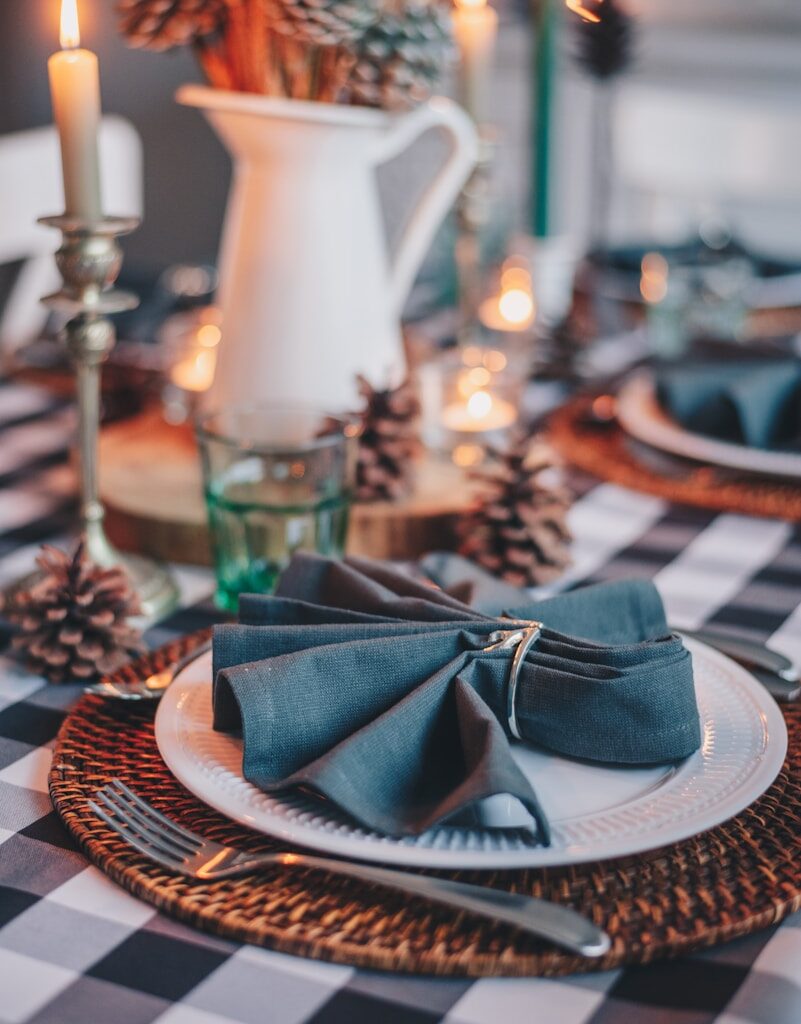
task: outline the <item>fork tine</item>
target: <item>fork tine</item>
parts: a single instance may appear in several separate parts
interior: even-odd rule
[[[119,779],[115,779],[108,788],[112,788],[124,796],[138,807],[142,813],[146,814],[184,839],[191,844],[193,851],[203,844],[203,837],[179,825],[161,813],[140,797]]]
[[[149,823],[130,808],[112,799],[106,791],[100,790],[96,795],[99,800],[134,834],[171,857],[178,861],[183,861],[187,856],[187,852],[184,847],[179,846],[166,836],[152,827]]]
[[[183,857],[192,855],[201,847],[189,843],[179,834],[162,826],[159,822],[149,817],[139,810],[138,806],[126,800],[118,793],[108,787],[104,787],[96,794],[121,817],[129,823],[144,831],[153,839],[158,839],[166,844]]]
[[[106,823],[111,830],[137,851],[167,869],[173,871],[182,871],[180,863],[177,859],[170,859],[130,830],[118,820],[112,817],[94,801],[90,800],[88,805],[98,817]]]

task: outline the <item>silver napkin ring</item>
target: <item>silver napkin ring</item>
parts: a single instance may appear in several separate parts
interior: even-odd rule
[[[507,723],[512,736],[518,739],[522,739],[517,720],[516,705],[516,697],[522,665],[528,653],[541,635],[543,623],[533,620],[523,628],[511,631],[498,630],[490,634],[489,638],[492,643],[483,650],[514,650],[507,690]]]

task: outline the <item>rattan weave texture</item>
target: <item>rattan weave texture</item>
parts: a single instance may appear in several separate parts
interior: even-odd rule
[[[595,395],[579,395],[561,407],[549,418],[548,437],[561,456],[568,462],[598,478],[675,502],[716,511],[801,521],[801,482],[781,480],[754,473],[745,473],[695,463],[652,450],[633,440],[613,421],[594,421],[592,412]]]
[[[732,821],[690,840],[638,858],[547,870],[488,873],[459,872],[458,877],[563,902],[593,917],[613,937],[612,951],[601,961],[584,961],[514,931],[397,893],[334,876],[282,866],[252,877],[206,883],[171,875],[128,848],[87,808],[87,799],[104,783],[120,777],[164,813],[211,838],[257,850],[275,849],[276,843],[227,820],[191,795],[173,778],[159,755],[153,734],[153,704],[113,702],[86,695],[67,718],[58,737],[50,778],[51,798],[64,823],[89,858],[120,885],[170,915],[214,934],[295,954],[380,970],[458,976],[529,975],[551,976],[672,957],[763,928],[801,907],[801,705],[784,709],[789,733],[789,756],[776,782],[758,802]],[[115,679],[132,679],[166,667],[208,635],[203,633],[180,639],[115,674]]]

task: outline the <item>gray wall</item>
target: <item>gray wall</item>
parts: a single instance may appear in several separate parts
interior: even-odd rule
[[[182,82],[201,79],[190,51],[182,51],[164,55],[128,50],[117,32],[113,0],[82,0],[81,11],[84,44],[97,52],[100,58],[104,109],[132,120],[144,141],[146,186],[144,224],[126,243],[126,271],[151,276],[170,263],[184,261],[201,262],[215,258],[230,173],[229,160],[198,111],[180,108],[171,97]],[[0,123],[0,134],[50,124],[51,114],[46,65],[48,55],[58,48],[58,13],[61,0],[0,0]]]
[[[146,170],[146,222],[126,243],[126,272],[152,276],[171,262],[213,260],[216,254],[230,172],[227,156],[198,112],[177,107],[172,98],[178,84],[202,78],[189,51],[158,54],[128,50],[116,31],[115,0],[80,0],[85,43],[100,55],[105,109],[130,118],[144,139]],[[796,0],[628,0],[640,19],[637,65],[630,82],[662,80],[668,89],[683,81],[700,96],[713,86],[727,90],[733,81],[746,90],[775,88],[777,95],[801,95],[801,3]],[[530,35],[524,22],[509,16],[516,6],[518,19],[524,7],[493,0],[507,11],[499,44],[493,93],[499,143],[495,175],[496,208],[493,220],[500,227],[525,225],[529,186]],[[59,0],[0,0],[0,133],[47,124],[51,118],[46,69],[47,56],[56,49]],[[592,92],[571,65],[569,40],[563,39],[563,74],[557,94],[556,227],[581,236],[585,228],[589,165],[587,149]],[[424,150],[383,180],[392,237],[397,234],[405,192],[410,191],[408,169],[418,164],[423,181],[432,156]],[[776,241],[766,239],[769,248],[777,248],[786,227],[779,223]]]

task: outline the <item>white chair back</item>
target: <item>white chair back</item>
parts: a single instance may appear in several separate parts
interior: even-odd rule
[[[0,316],[0,351],[6,356],[37,335],[46,321],[47,311],[40,303],[41,297],[59,287],[59,278],[52,257],[59,240],[54,231],[37,224],[37,217],[60,212],[64,206],[58,138],[55,128],[50,127],[0,136],[0,264],[25,261]],[[112,214],[141,216],[143,204],[143,161],[141,141],[134,127],[122,118],[112,116],[103,119],[100,138],[100,151],[104,208]]]

